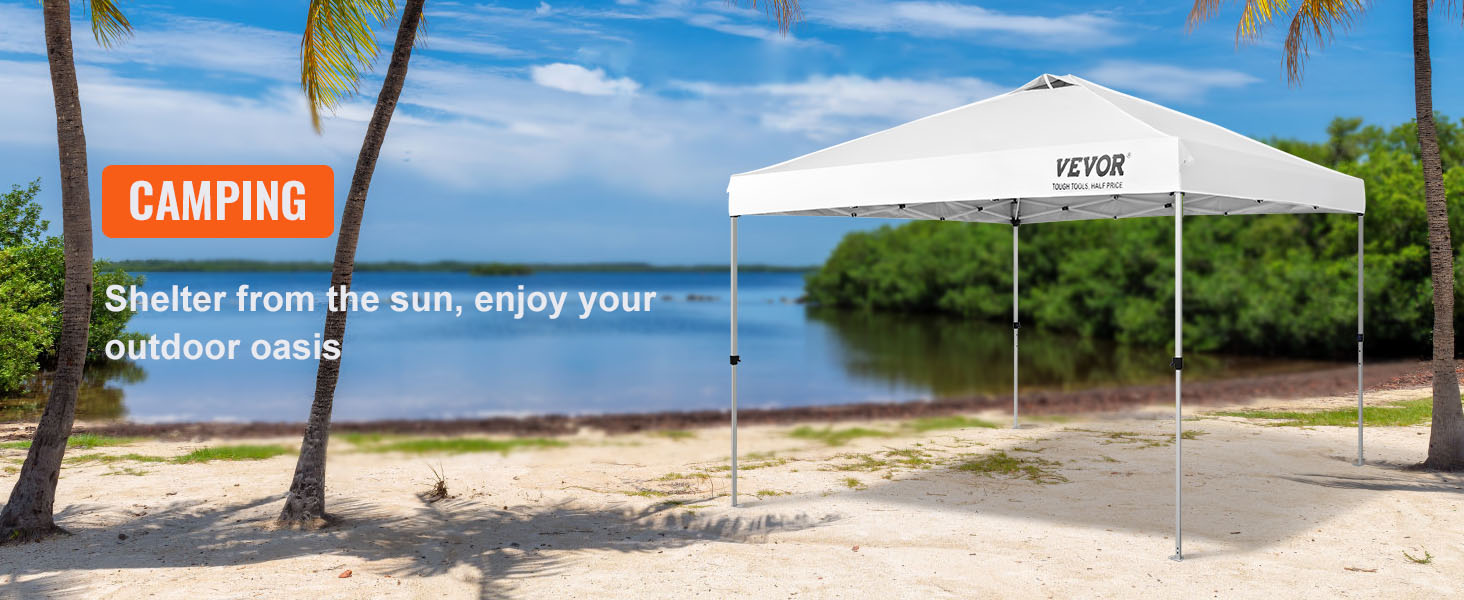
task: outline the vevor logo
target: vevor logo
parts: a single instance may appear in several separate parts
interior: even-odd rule
[[[1056,159],[1057,177],[1124,176],[1123,166],[1128,155],[1116,153],[1110,154],[1081,157],[1060,158]]]

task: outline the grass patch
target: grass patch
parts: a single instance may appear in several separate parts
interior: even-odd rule
[[[1412,563],[1424,565],[1432,563],[1434,557],[1424,548],[1422,557],[1416,557],[1410,554],[1406,551],[1403,551],[1403,556]]]
[[[650,498],[661,498],[671,495],[670,493],[658,490],[642,489],[644,490],[627,491],[621,492],[628,496]]]
[[[897,465],[910,468],[927,468],[935,464],[930,459],[930,455],[923,451],[915,449],[886,450],[885,455]]]
[[[1112,444],[1116,443],[1127,444],[1137,444],[1139,448],[1143,448],[1162,447],[1172,445],[1173,441],[1172,435],[1155,439],[1147,437],[1143,433],[1124,431],[1110,432],[1103,434],[1104,439],[1099,442],[1102,444]]]
[[[172,458],[170,462],[181,464],[203,463],[218,460],[230,461],[253,460],[262,460],[290,453],[290,449],[284,446],[275,444],[261,445],[230,445],[201,448],[184,455]]]
[[[792,462],[792,459],[786,458],[777,458],[768,460],[753,462],[739,463],[738,468],[739,471],[747,471],[782,466]],[[708,472],[726,472],[731,470],[730,464],[723,464],[705,470]]]
[[[957,415],[952,416],[918,418],[907,422],[903,426],[918,432],[924,432],[940,430],[971,428],[997,428],[997,424],[981,419]]]
[[[1273,421],[1268,426],[1357,426],[1357,412],[1355,408],[1309,411],[1280,411],[1258,410],[1219,411],[1211,414],[1215,416],[1224,416]],[[1367,426],[1407,426],[1431,423],[1432,413],[1432,398],[1421,398],[1378,406],[1365,406],[1363,410],[1364,420]]]
[[[447,453],[452,454],[494,452],[506,455],[514,450],[556,448],[567,447],[568,443],[561,440],[546,438],[510,438],[502,439],[480,438],[395,438],[387,437],[374,442],[368,442],[357,447],[370,452],[399,452],[413,454]]]
[[[1025,479],[1039,483],[1061,483],[1069,480],[1050,469],[1060,464],[1059,462],[1037,458],[1022,458],[1010,456],[1004,450],[970,459],[957,465],[956,470],[977,473],[988,476],[1000,475]]]
[[[928,468],[936,464],[930,457],[931,455],[920,449],[904,449],[888,450],[879,455],[864,453],[851,453],[839,455],[837,458],[848,460],[849,462],[828,466],[825,470],[852,472],[870,472],[886,469],[893,469],[902,467],[914,469],[921,468]]]
[[[818,429],[808,426],[800,426],[789,433],[789,437],[821,442],[830,446],[842,446],[855,439],[866,437],[887,437],[891,434],[885,431],[860,427],[855,427],[835,430],[831,427],[826,427],[822,429]]]
[[[91,449],[99,447],[124,445],[134,442],[135,438],[116,437],[85,433],[80,433],[69,436],[66,447],[73,449]],[[0,443],[0,448],[7,449],[29,449],[32,444],[31,439]]]
[[[151,463],[157,463],[168,462],[170,459],[166,457],[130,453],[121,455],[90,454],[70,456],[66,457],[62,462],[70,464],[78,464],[96,462],[107,464],[124,461]]]
[[[674,430],[661,430],[654,433],[654,435],[667,438],[674,441],[680,441],[690,439],[697,437],[695,432],[687,430],[672,429]]]
[[[218,460],[260,460],[291,453],[291,449],[284,446],[272,445],[229,445],[202,448],[181,456],[171,457],[144,455],[132,453],[117,455],[100,454],[96,453],[70,456],[66,457],[63,462],[69,464],[99,463],[108,465],[121,462],[193,464]],[[129,473],[139,475],[146,472]]]
[[[101,475],[106,476],[129,475],[134,476],[142,476],[150,473],[150,471],[132,468],[133,467],[121,467],[123,468],[113,470]]]
[[[440,464],[435,467],[429,464],[428,466],[432,476],[432,483],[427,492],[420,495],[427,503],[431,504],[451,497],[446,483],[445,470]]]
[[[855,490],[861,490],[866,489],[867,486],[858,479],[853,477],[847,477],[841,480],[841,481],[847,488]]]
[[[364,446],[368,446],[382,443],[391,439],[399,439],[399,436],[391,436],[387,434],[379,433],[336,433],[331,436],[331,440],[342,440],[359,447]]]
[[[700,480],[705,480],[710,479],[710,475],[703,472],[688,473],[672,472],[659,477],[656,481],[676,481],[693,479]]]
[[[835,465],[829,467],[835,471],[848,471],[869,472],[891,467],[892,465],[890,461],[877,458],[873,455],[869,454],[845,454],[838,457],[851,460],[852,462]]]
[[[791,492],[776,490],[758,490],[754,495],[759,498],[774,497],[791,495]]]

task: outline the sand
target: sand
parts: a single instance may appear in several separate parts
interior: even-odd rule
[[[725,429],[696,429],[691,437],[579,433],[565,447],[489,453],[413,455],[369,452],[338,439],[330,449],[328,502],[343,522],[320,532],[280,531],[268,527],[293,470],[293,455],[254,461],[184,464],[120,462],[67,465],[59,484],[58,521],[75,535],[35,544],[0,548],[0,597],[175,598],[697,598],[1316,597],[1441,598],[1464,588],[1464,478],[1408,471],[1426,450],[1426,426],[1371,428],[1367,438],[1368,466],[1354,467],[1355,429],[1276,427],[1194,411],[1185,426],[1205,433],[1185,442],[1185,561],[1173,562],[1174,485],[1171,407],[1158,406],[1124,413],[1034,421],[1019,430],[971,427],[918,433],[897,421],[839,424],[894,432],[837,446],[789,436],[791,425],[743,428],[742,507],[729,507],[725,465],[729,438]],[[1036,479],[965,471],[954,466],[997,453],[1034,462]],[[71,452],[172,456],[224,441],[150,442]],[[423,497],[433,479],[429,465],[444,471],[450,497],[433,502]],[[1260,402],[1267,407],[1346,406],[1349,398]],[[1371,403],[1425,396],[1427,389],[1373,393]],[[15,465],[23,451],[4,450],[4,464]],[[296,444],[296,439],[278,438],[250,442]],[[1406,560],[1427,552],[1429,565]],[[5,474],[0,489],[9,489],[15,475]]]

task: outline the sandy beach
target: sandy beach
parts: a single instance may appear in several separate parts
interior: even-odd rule
[[[1220,406],[1187,411],[1185,453],[1185,562],[1173,562],[1173,406],[1156,405],[1097,415],[1035,418],[1018,430],[972,426],[976,421],[897,421],[745,427],[742,432],[741,507],[729,507],[725,427],[609,435],[591,430],[502,452],[380,451],[398,437],[342,436],[331,442],[328,499],[341,523],[319,532],[279,531],[268,527],[291,475],[295,456],[179,464],[159,460],[226,443],[296,445],[298,438],[153,440],[68,452],[68,457],[94,455],[62,469],[57,521],[75,535],[36,544],[0,548],[0,596],[118,598],[360,598],[563,598],[1176,597],[1443,597],[1457,590],[1464,554],[1464,477],[1410,471],[1426,450],[1427,426],[1377,427],[1367,433],[1368,466],[1354,467],[1355,429],[1344,427],[1275,427],[1262,420],[1209,415]],[[1250,407],[1299,409],[1348,407],[1351,397],[1255,401]],[[1427,396],[1416,387],[1371,393],[1368,402],[1382,404]],[[433,468],[445,474],[448,497],[432,498]],[[17,467],[24,450],[7,449],[3,461]],[[1008,416],[993,412],[969,416],[1007,424]],[[7,490],[15,477],[12,467],[0,481]]]

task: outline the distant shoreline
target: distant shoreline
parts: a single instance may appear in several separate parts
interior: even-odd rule
[[[355,272],[462,272],[483,275],[526,275],[542,272],[727,272],[727,264],[659,265],[637,262],[550,263],[518,263],[442,260],[438,261],[380,261],[355,263]],[[188,260],[158,259],[128,259],[107,261],[112,266],[130,272],[330,272],[333,263],[323,261],[278,261],[243,259],[210,259]],[[745,264],[738,267],[741,272],[773,272],[800,273],[815,270],[817,266],[789,266],[758,264]]]
[[[431,435],[492,434],[530,436],[570,436],[586,428],[612,434],[727,426],[728,413],[720,409],[707,410],[588,414],[546,414],[489,418],[338,420],[332,424],[332,432]],[[741,409],[738,420],[745,425],[780,425],[917,418],[1010,409],[1010,395],[982,395],[921,401],[885,402]],[[1287,399],[1355,394],[1356,367],[1347,365],[1314,371],[1196,382],[1185,385],[1184,400],[1187,406],[1223,405],[1248,402],[1257,398]],[[1022,414],[1031,416],[1112,413],[1173,401],[1174,388],[1170,383],[1066,391],[1034,390],[1022,393]],[[75,431],[113,436],[170,439],[247,438],[301,435],[305,425],[294,422],[189,422],[141,423],[125,421],[79,422]],[[1433,378],[1427,362],[1400,360],[1369,364],[1364,385],[1370,391],[1425,388]],[[34,420],[7,421],[13,427],[0,440],[27,439]]]

